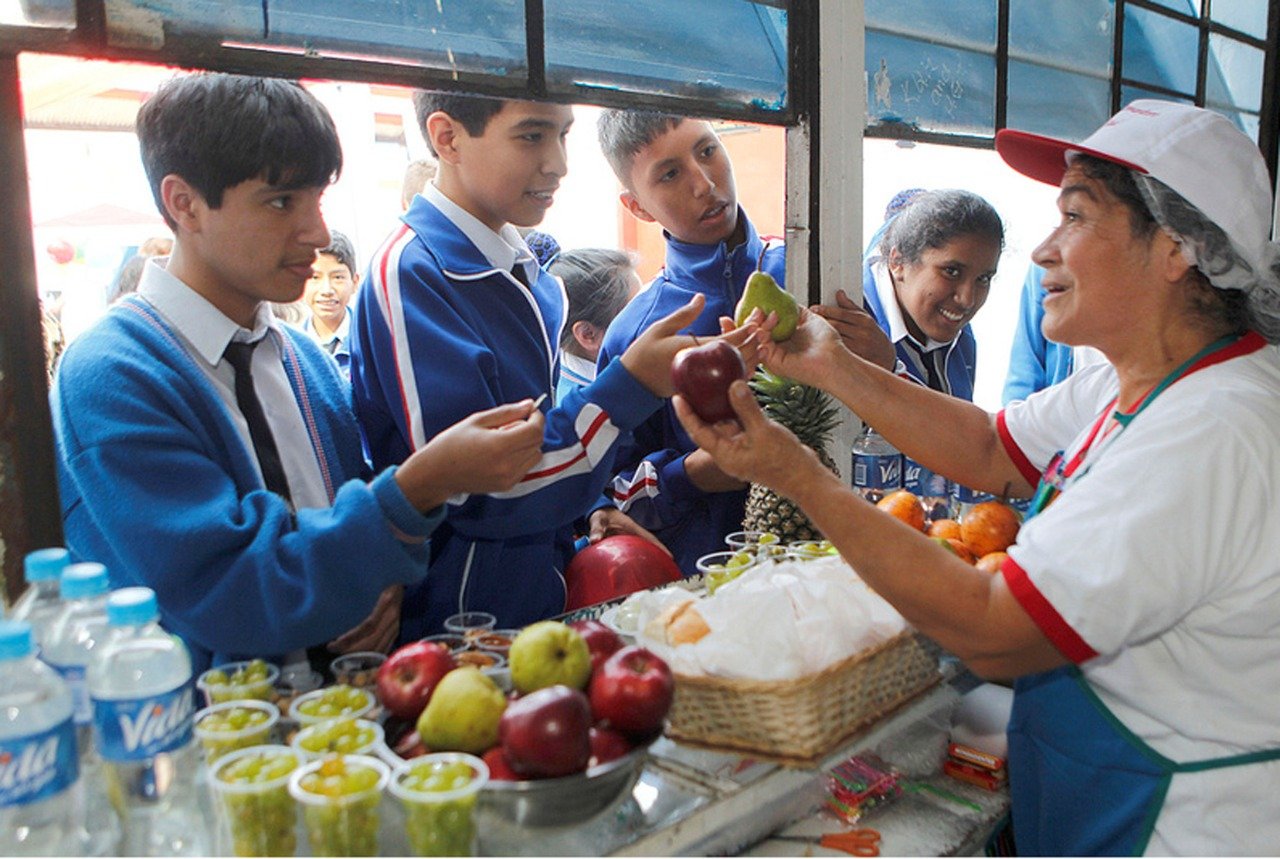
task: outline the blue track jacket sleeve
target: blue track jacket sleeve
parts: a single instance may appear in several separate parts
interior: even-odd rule
[[[1041,323],[1043,316],[1042,298],[1044,291],[1041,283],[1044,270],[1032,264],[1028,270],[1021,294],[1017,326],[1012,341],[1008,371],[1002,395],[1003,404],[1022,399],[1048,385],[1048,375],[1046,360],[1047,342],[1041,331]]]
[[[591,384],[567,394],[562,403],[552,406],[552,341],[544,314],[548,308],[500,271],[457,284],[432,266],[416,248],[386,266],[373,268],[361,293],[352,368],[357,410],[375,467],[398,462],[443,429],[477,411],[545,394],[546,430],[541,461],[509,492],[470,496],[449,511],[449,525],[470,538],[501,540],[543,533],[583,516],[596,501],[613,467],[617,441],[662,404],[617,361],[605,368]]]
[[[355,478],[340,484],[331,509],[302,509],[292,517],[282,498],[263,489],[226,409],[196,367],[181,373],[142,349],[137,340],[105,339],[92,331],[66,352],[51,399],[59,459],[59,478],[67,542],[76,557],[106,563],[114,585],[139,584],[155,589],[165,626],[211,654],[276,654],[327,641],[363,620],[385,587],[419,581],[426,573],[427,537],[443,518],[443,509],[426,518],[409,505],[387,469],[370,484]],[[348,413],[343,463],[359,462],[358,438]]]

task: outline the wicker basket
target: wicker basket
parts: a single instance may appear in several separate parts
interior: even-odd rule
[[[674,739],[719,748],[750,752],[788,762],[805,763],[834,748],[839,742],[897,706],[935,684],[940,678],[937,646],[910,629],[808,676],[782,681],[758,681],[701,676],[677,675],[675,700],[668,718],[667,735]]]

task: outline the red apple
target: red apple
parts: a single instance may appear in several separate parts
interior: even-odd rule
[[[436,642],[419,641],[405,645],[394,651],[379,668],[376,679],[377,695],[382,704],[392,715],[408,720],[416,720],[425,708],[436,685],[445,674],[458,666],[449,649]]]
[[[513,771],[523,778],[545,778],[562,776],[583,771],[587,766],[591,753],[589,734],[592,721],[591,709],[587,697],[580,691],[564,685],[543,688],[527,694],[508,705],[499,723],[499,737],[502,750]]]
[[[605,538],[582,549],[573,556],[565,571],[567,594],[566,610],[570,611],[627,595],[634,592],[680,580],[682,575],[678,565],[663,549],[649,541],[631,534],[620,534]]]
[[[674,676],[665,661],[647,649],[637,646],[628,646],[610,656],[593,676],[590,686],[590,705],[597,719],[633,738],[653,735],[660,731],[674,695]]]
[[[589,762],[589,768],[624,756],[630,753],[632,746],[630,742],[623,734],[609,728],[594,726],[589,730],[590,737],[591,756]]]
[[[747,369],[738,350],[722,340],[715,340],[704,345],[686,348],[677,353],[672,364],[672,379],[675,390],[684,398],[703,421],[713,424],[724,420],[737,420],[729,400],[728,391],[732,381],[747,378]]]
[[[401,758],[408,760],[429,753],[416,730],[411,730],[404,733],[394,745],[392,750]]]
[[[600,621],[593,619],[572,621],[569,625],[580,633],[586,642],[591,656],[592,673],[594,673],[608,656],[625,646],[624,640],[616,633]]]
[[[70,243],[62,239],[51,242],[46,249],[48,254],[57,264],[62,265],[69,263],[75,258],[75,249]]]
[[[519,781],[519,777],[511,767],[504,754],[501,746],[494,746],[482,755],[482,759],[489,768],[490,780],[501,781]]]

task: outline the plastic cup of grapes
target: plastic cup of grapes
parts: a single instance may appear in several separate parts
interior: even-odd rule
[[[341,717],[320,722],[302,729],[293,736],[289,744],[308,761],[318,759],[328,754],[377,754],[384,741],[384,728],[376,722],[360,718]]]
[[[205,697],[206,704],[210,705],[229,701],[249,699],[271,701],[274,695],[274,686],[279,676],[279,670],[276,666],[261,659],[256,659],[249,661],[232,662],[212,668],[199,675],[197,686]]]
[[[341,717],[360,718],[370,713],[376,702],[373,693],[367,690],[339,684],[322,688],[296,697],[290,704],[289,717],[301,727],[307,727],[325,721]]]
[[[728,534],[725,539],[726,546],[732,551],[745,551],[756,555],[761,558],[780,558],[785,555],[786,549],[783,545],[779,536],[767,531],[739,531]]]
[[[489,780],[489,768],[480,758],[460,753],[435,753],[418,757],[397,769],[390,782],[389,790],[404,805],[407,837],[412,851],[419,856],[469,856],[475,854],[477,843],[475,808],[479,792]]]
[[[381,795],[390,778],[390,767],[380,759],[366,755],[329,755],[319,760],[308,763],[293,772],[288,781],[288,791],[301,807],[311,852],[316,856],[374,856],[378,854]]]
[[[702,575],[709,594],[713,594],[726,583],[735,579],[748,569],[760,562],[759,556],[747,550],[734,550],[714,552],[697,559],[696,567]]]
[[[332,660],[330,668],[337,683],[360,688],[370,688],[375,686],[378,669],[388,659],[385,654],[378,652],[354,652],[343,655]]]
[[[221,818],[230,836],[233,854],[237,856],[294,856],[297,846],[295,805],[288,788],[289,777],[303,764],[296,750],[280,745],[256,745],[233,751],[218,759],[211,769],[210,782],[217,800]]]
[[[194,732],[202,747],[206,761],[210,766],[221,757],[235,750],[268,743],[280,716],[278,708],[270,702],[247,699],[216,704],[196,712],[194,719]]]
[[[791,557],[801,560],[813,560],[839,555],[838,551],[828,540],[810,540],[806,541],[798,541],[788,544],[787,550]]]
[[[497,618],[488,612],[462,612],[451,616],[444,620],[445,632],[462,635],[470,645],[480,636],[496,627]]]

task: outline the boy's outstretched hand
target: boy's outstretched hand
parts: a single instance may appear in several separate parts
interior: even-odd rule
[[[490,493],[510,489],[534,467],[541,458],[545,421],[534,400],[526,399],[475,413],[442,431],[406,460],[397,470],[395,479],[409,501],[421,511],[431,510],[459,493]]]
[[[746,481],[762,484],[782,494],[794,497],[792,491],[816,472],[827,473],[814,452],[803,444],[787,429],[769,419],[760,408],[748,385],[741,381],[733,383],[730,389],[730,400],[741,426],[732,421],[723,421],[714,425],[703,422],[679,394],[673,398],[673,407],[682,424],[694,442],[711,456],[725,473]]]
[[[647,390],[659,397],[670,397],[673,392],[671,367],[675,354],[682,349],[704,343],[713,338],[677,334],[696,320],[705,305],[705,296],[698,294],[685,306],[654,323],[640,335],[623,354],[620,359],[625,367]],[[739,350],[748,368],[756,366],[762,336],[758,324],[750,322],[719,337]]]

